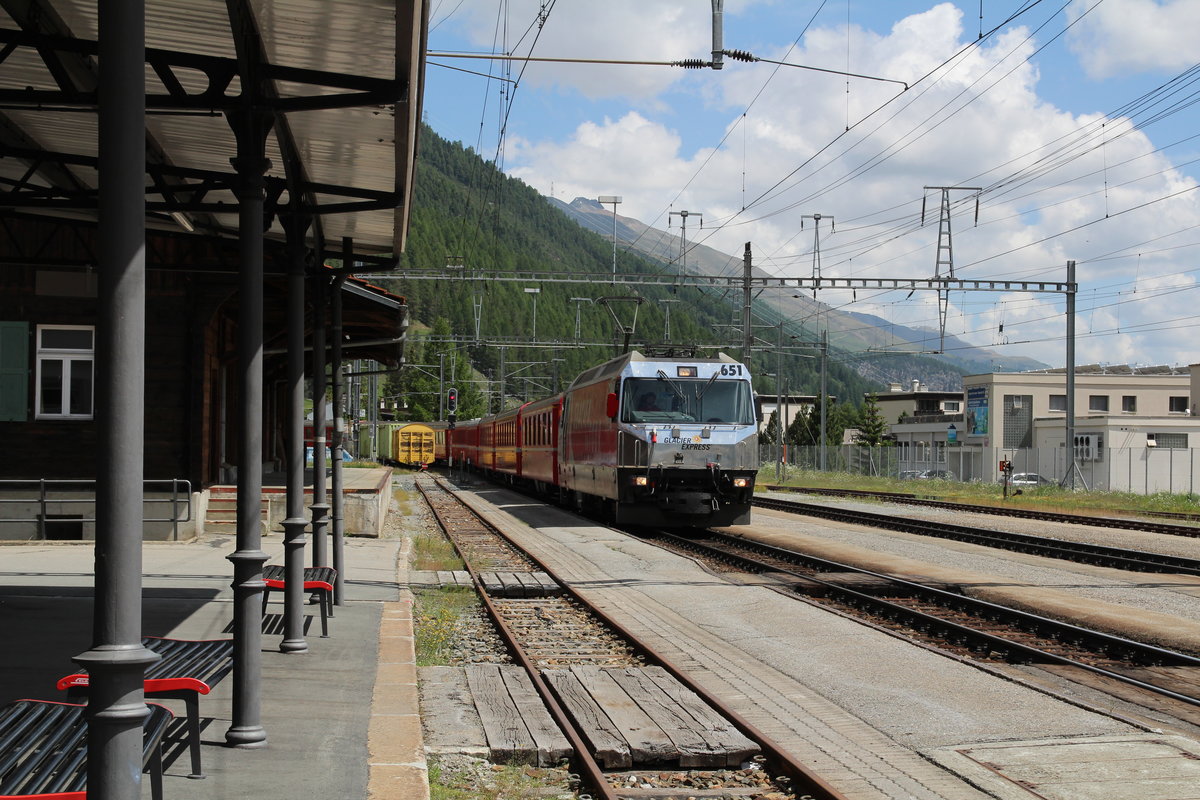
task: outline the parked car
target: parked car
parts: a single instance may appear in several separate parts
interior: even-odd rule
[[[925,480],[956,480],[956,476],[953,472],[948,470],[935,469],[923,471],[918,478]]]
[[[1051,485],[1053,482],[1041,476],[1037,473],[1014,473],[1011,478],[1010,485],[1015,486],[1040,486]]]
[[[898,478],[901,480],[914,480],[920,478],[922,475],[922,471],[918,470],[904,470],[899,473]]]

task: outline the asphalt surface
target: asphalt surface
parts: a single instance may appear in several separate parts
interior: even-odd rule
[[[330,622],[330,638],[321,638],[318,606],[305,606],[307,653],[283,654],[278,649],[283,633],[262,634],[262,719],[268,746],[256,750],[225,747],[225,732],[231,725],[233,676],[226,677],[210,695],[201,697],[203,780],[188,779],[189,762],[183,733],[167,747],[164,797],[222,800],[247,797],[367,798],[369,774],[368,733],[380,654],[380,617],[400,599],[396,567],[401,541],[394,539],[346,539],[345,601]],[[6,639],[0,672],[0,704],[19,698],[66,700],[54,687],[57,679],[76,670],[71,657],[87,650],[92,640],[93,548],[88,542],[0,545],[0,614]],[[143,551],[143,634],[188,639],[229,638],[232,634],[232,564],[225,558],[237,548],[232,536],[209,535],[188,543],[147,542]],[[276,534],[262,540],[270,563],[283,563],[282,538]],[[282,614],[282,593],[276,592],[268,609],[268,625]],[[165,700],[180,720],[186,716],[183,701]],[[149,797],[149,780],[143,780],[143,795]]]

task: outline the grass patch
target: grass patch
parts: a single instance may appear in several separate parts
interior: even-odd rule
[[[467,613],[479,614],[480,603],[473,589],[468,587],[448,587],[435,590],[416,593],[414,608],[416,666],[444,666],[449,664],[449,657],[460,618]]]
[[[565,772],[560,770],[514,765],[499,765],[475,760],[465,764],[451,764],[434,757],[429,760],[428,773],[431,800],[543,800],[554,797],[574,797],[573,793],[564,785]]]
[[[343,462],[343,468],[364,469],[381,468],[383,465],[376,461],[368,460],[355,460]]]
[[[417,534],[413,539],[412,569],[432,571],[445,570],[465,570],[465,564],[450,541],[440,534]]]
[[[907,493],[947,501],[1078,514],[1115,514],[1154,511],[1178,513],[1200,513],[1200,498],[1194,495],[1160,493],[1149,495],[1142,495],[1125,492],[1105,492],[1071,491],[1054,486],[1034,487],[1019,487],[1022,494],[1014,495],[1012,486],[1008,499],[1004,498],[1002,486],[998,483],[946,481],[938,480],[910,480],[837,472],[826,472],[789,467],[782,485],[820,488]],[[757,483],[761,486],[776,485],[775,468],[772,464],[760,471]]]

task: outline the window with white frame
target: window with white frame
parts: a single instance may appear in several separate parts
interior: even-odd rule
[[[1065,394],[1051,394],[1049,397],[1049,410],[1052,411],[1065,412],[1067,409],[1067,398]]]
[[[1137,400],[1136,396],[1128,395],[1122,396],[1122,413],[1136,413],[1137,409]]]
[[[961,401],[948,401],[950,400],[944,402],[943,409],[945,413],[957,413],[961,411]]]
[[[1185,396],[1171,396],[1169,399],[1169,413],[1188,413],[1189,407],[1189,397]]]
[[[1171,449],[1188,449],[1188,434],[1184,433],[1156,433],[1153,440],[1157,447]]]
[[[93,415],[94,326],[67,326],[39,325],[37,329],[35,406],[37,419],[91,419]]]
[[[1095,412],[1107,412],[1109,409],[1109,396],[1105,395],[1089,395],[1089,410]]]

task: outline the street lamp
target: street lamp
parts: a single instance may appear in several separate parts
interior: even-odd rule
[[[612,237],[613,243],[612,273],[613,277],[613,282],[615,285],[616,267],[616,234],[617,204],[622,202],[622,196],[606,195],[602,195],[597,198],[597,202],[601,204],[606,204],[611,203],[613,206],[613,233]]]
[[[532,295],[533,301],[533,313],[532,338],[536,342],[537,304],[537,296],[540,292],[540,288],[536,287],[527,287],[523,289],[525,293]]]

